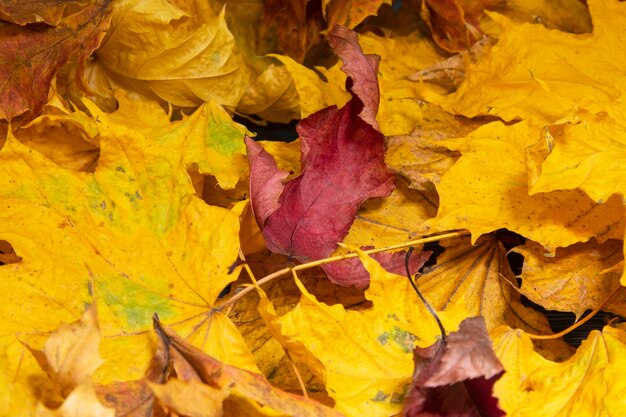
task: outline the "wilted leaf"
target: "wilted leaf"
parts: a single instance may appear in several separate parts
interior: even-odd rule
[[[524,261],[521,275],[522,281],[521,291],[529,299],[549,310],[573,312],[579,319],[586,310],[600,307],[613,292],[620,287],[619,281],[620,271],[604,272],[623,261],[622,247],[624,242],[611,240],[602,244],[592,241],[557,249],[554,256],[547,256],[544,249],[535,243],[527,243],[512,250],[524,256]],[[626,294],[622,293],[614,296],[602,309],[622,316],[626,315]]]
[[[504,373],[504,369],[493,351],[491,343],[482,318],[476,317],[463,320],[458,331],[450,333],[447,337],[426,348],[417,347],[414,352],[415,368],[411,386],[406,396],[402,415],[407,417],[430,416],[449,416],[459,417],[486,416],[495,417],[504,415],[492,393],[493,385]]]
[[[110,33],[96,55],[99,63],[116,76],[123,76],[139,84],[143,82],[154,94],[176,105],[190,107],[196,106],[210,100],[232,108],[236,107],[247,86],[248,75],[237,60],[235,41],[225,22],[224,9],[216,15],[207,2],[195,1],[172,3],[164,0],[153,4],[137,1],[114,3],[112,25],[117,29]]]
[[[626,381],[621,377],[624,367],[623,362],[626,352],[626,333],[622,330],[606,326],[602,332],[593,331],[581,345],[574,356],[560,364],[546,360],[533,351],[532,342],[523,331],[502,328],[492,334],[494,342],[494,350],[504,366],[506,373],[495,385],[494,390],[501,406],[508,416],[514,417],[529,416],[548,417],[582,415],[597,415],[618,416],[626,412],[624,400],[626,393]]]
[[[10,120],[17,116],[23,115],[27,118],[34,118],[46,102],[53,77],[66,62],[75,58],[80,70],[84,61],[99,45],[109,24],[110,16],[108,7],[110,0],[100,0],[65,18],[56,27],[35,28],[31,26],[20,26],[0,21],[0,36],[3,40],[0,46],[0,120],[5,119]]]
[[[548,251],[595,237],[600,241],[612,238],[623,238],[623,207],[618,198],[611,198],[604,204],[596,204],[584,192],[577,190],[567,190],[529,195],[524,158],[524,149],[537,141],[539,130],[525,121],[508,127],[498,121],[480,127],[463,138],[437,141],[436,144],[461,153],[461,157],[441,178],[440,184],[435,185],[441,199],[437,218],[427,221],[426,225],[436,230],[467,229],[471,231],[474,240],[483,234],[504,227],[542,244]]]
[[[296,279],[296,283],[302,292],[302,297],[298,305],[290,312],[280,317],[276,315],[270,301],[262,294],[260,311],[267,325],[279,342],[289,350],[294,358],[305,363],[317,375],[326,382],[328,393],[336,402],[335,409],[350,416],[386,416],[398,413],[411,376],[412,362],[411,353],[415,345],[426,346],[431,344],[439,334],[439,329],[426,309],[412,289],[406,277],[390,274],[368,256],[360,253],[359,257],[372,278],[364,296],[373,303],[372,308],[360,311],[350,311],[341,305],[328,305],[319,301]],[[447,330],[454,330],[467,315],[459,309],[452,314],[441,313],[441,317]]]

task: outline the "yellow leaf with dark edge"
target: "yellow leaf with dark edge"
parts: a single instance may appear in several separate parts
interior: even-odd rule
[[[2,334],[6,339],[9,371],[16,374],[19,381],[26,381],[37,371],[19,364],[24,349],[10,341],[23,334],[47,334],[61,323],[77,320],[86,304],[97,303],[103,339],[100,352],[105,361],[93,377],[98,383],[135,379],[143,375],[150,358],[153,341],[149,332],[152,314],[156,312],[192,342],[221,359],[247,369],[256,369],[253,360],[235,326],[221,313],[213,309],[213,304],[224,287],[237,278],[238,268],[232,275],[228,273],[229,266],[237,259],[239,216],[245,203],[238,204],[231,210],[209,206],[194,196],[194,191],[184,166],[182,151],[150,141],[139,132],[117,126],[113,128],[103,123],[100,129],[101,155],[94,175],[64,170],[10,136],[0,153],[1,167],[0,203],[2,207],[0,236],[11,243],[22,262],[0,266]]]
[[[501,34],[498,42],[486,56],[468,68],[465,81],[455,93],[445,97],[426,93],[425,97],[428,101],[439,104],[452,113],[473,117],[479,115],[493,115],[508,121],[516,119],[531,119],[544,123],[552,123],[579,109],[583,109],[593,113],[605,112],[617,118],[624,114],[623,87],[626,83],[626,73],[613,57],[620,56],[626,45],[626,40],[620,35],[626,13],[626,4],[613,0],[590,0],[588,4],[593,23],[593,34],[575,35],[545,28],[539,25],[517,24],[502,16],[494,14],[489,15],[501,25]]]
[[[29,119],[37,115],[47,100],[52,79],[65,63],[73,59],[77,62],[79,73],[85,60],[99,45],[109,24],[110,19],[109,6],[110,0],[100,0],[89,5],[62,20],[58,26],[38,28],[25,27],[0,21],[0,37],[3,41],[0,45],[0,120],[5,119],[10,120],[19,115]]]
[[[260,313],[272,334],[292,355],[295,359],[304,363],[321,379],[325,380],[328,393],[335,401],[335,408],[347,416],[388,416],[400,412],[404,395],[410,381],[413,367],[412,350],[415,345],[428,346],[440,335],[439,330],[433,319],[412,289],[406,277],[390,274],[371,258],[359,251],[359,258],[370,274],[370,285],[364,296],[374,304],[370,309],[359,311],[350,311],[340,304],[330,306],[319,301],[296,278],[296,282],[302,293],[301,300],[293,310],[281,316],[277,316],[271,303],[261,290]],[[461,307],[452,314],[440,313],[440,317],[448,330],[453,332],[467,315]]]
[[[511,250],[525,257],[521,275],[522,283],[520,291],[532,301],[549,310],[573,312],[579,319],[586,310],[600,307],[614,291],[620,288],[619,278],[622,271],[606,271],[623,261],[623,241],[611,240],[600,244],[593,240],[583,243],[578,243],[565,248],[558,248],[554,256],[546,256],[545,249],[532,241]],[[622,290],[611,298],[610,302],[602,307],[602,311],[609,311],[622,316],[626,316],[626,291]]]
[[[343,417],[340,413],[317,402],[301,396],[285,392],[270,385],[264,376],[233,366],[227,365],[190,344],[169,328],[162,325],[155,316],[155,330],[159,339],[159,343],[153,366],[166,371],[166,377],[171,382],[174,375],[185,383],[198,382],[205,384],[214,389],[224,390],[228,397],[224,401],[224,415],[229,416],[262,416]],[[155,394],[158,396],[173,388],[168,386],[156,389]]]
[[[466,229],[471,230],[473,242],[481,235],[502,228],[509,229],[541,244],[549,251],[578,242],[584,242],[595,236],[600,242],[612,238],[622,238],[624,211],[620,198],[611,198],[603,204],[597,204],[580,190],[565,190],[529,195],[524,157],[525,148],[534,144],[540,136],[540,129],[527,122],[521,122],[511,126],[498,122],[493,122],[482,126],[463,138],[440,140],[436,144],[458,152],[462,155],[452,167],[445,172],[436,188],[440,198],[439,210],[436,218],[426,221],[425,225],[433,231],[441,230]]]
[[[561,363],[546,360],[533,351],[532,341],[523,331],[510,329],[505,327],[497,329],[491,333],[495,351],[506,371],[502,378],[495,384],[494,391],[503,410],[511,417],[534,416],[543,417],[592,416],[623,416],[626,412],[626,381],[623,377],[624,361],[626,354],[626,331],[607,326],[601,331],[593,331],[581,345],[574,356]]]

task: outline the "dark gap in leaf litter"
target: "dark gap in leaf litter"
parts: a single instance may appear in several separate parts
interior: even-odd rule
[[[0,240],[0,265],[14,264],[22,262],[22,258],[17,255],[13,247],[9,242],[4,240]]]
[[[234,121],[243,125],[252,132],[257,133],[253,140],[258,141],[263,140],[284,142],[288,143],[297,139],[298,135],[296,130],[297,120],[294,120],[287,124],[262,121],[263,124],[254,123],[249,117],[244,118],[236,114],[233,118]]]

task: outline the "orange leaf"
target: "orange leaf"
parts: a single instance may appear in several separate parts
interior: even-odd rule
[[[21,26],[0,22],[0,60],[0,119],[10,119],[25,114],[27,118],[32,118],[38,113],[47,100],[52,79],[64,64],[74,58],[78,60],[80,70],[85,59],[100,43],[109,24],[108,4],[111,0],[101,0],[60,21],[57,27]]]

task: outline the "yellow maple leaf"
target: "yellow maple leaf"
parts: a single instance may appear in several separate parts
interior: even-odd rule
[[[2,335],[6,341],[9,372],[17,373],[20,381],[27,384],[32,368],[18,365],[24,349],[13,342],[21,334],[46,334],[63,322],[74,321],[88,303],[97,303],[103,337],[101,353],[106,362],[98,370],[95,377],[100,382],[136,378],[143,374],[151,355],[151,316],[156,311],[192,342],[227,362],[248,369],[256,369],[253,360],[236,328],[223,313],[213,309],[214,302],[225,286],[236,278],[237,274],[228,274],[228,267],[237,259],[239,218],[244,203],[238,204],[231,210],[210,206],[196,198],[183,162],[182,149],[157,143],[134,130],[102,122],[99,133],[101,152],[97,169],[91,174],[63,170],[40,154],[22,145],[10,135],[0,153],[2,167],[0,200],[3,207],[0,235],[11,243],[23,261],[0,267],[3,299],[0,314],[3,318]]]
[[[474,242],[480,235],[502,228],[506,228],[542,244],[549,251],[595,237],[602,241],[611,238],[623,238],[623,207],[618,198],[610,198],[603,204],[597,204],[580,190],[565,190],[529,195],[524,157],[525,149],[537,142],[539,130],[526,121],[510,126],[494,121],[479,128],[462,138],[437,141],[436,144],[461,153],[461,157],[441,178],[440,183],[436,186],[440,197],[440,203],[437,217],[426,221],[425,225],[435,230],[470,229]]]
[[[543,358],[533,351],[532,341],[523,331],[501,328],[491,333],[495,351],[506,371],[502,378],[495,383],[494,392],[499,398],[499,404],[510,417],[533,416],[543,417],[590,416],[620,416],[626,414],[626,404],[623,399],[626,394],[626,381],[622,378],[624,358],[626,354],[626,333],[620,329],[607,326],[600,332],[594,330],[578,349],[575,355],[562,363],[552,362]]]
[[[350,311],[340,304],[330,305],[320,302],[296,279],[296,283],[303,294],[301,300],[291,312],[278,317],[270,302],[262,291],[259,310],[272,334],[298,360],[304,362],[312,371],[326,382],[326,389],[335,402],[335,408],[348,416],[388,416],[400,411],[404,394],[409,384],[412,371],[412,351],[415,344],[422,346],[430,345],[440,333],[437,325],[412,289],[406,277],[390,274],[371,258],[360,252],[359,258],[370,274],[370,285],[364,295],[373,304],[372,308],[360,311]],[[461,307],[452,314],[440,313],[447,330],[453,331],[468,314]]]
[[[425,96],[428,101],[439,104],[452,113],[473,117],[479,115],[493,115],[509,121],[519,118],[536,120],[543,123],[556,121],[578,109],[585,109],[592,113],[606,112],[615,117],[625,114],[622,87],[625,74],[621,66],[616,66],[614,57],[622,53],[625,46],[623,37],[619,35],[626,11],[624,3],[612,0],[590,0],[588,3],[593,22],[593,34],[575,35],[545,28],[539,25],[517,24],[500,15],[490,14],[501,26],[499,41],[486,56],[468,68],[465,80],[456,92],[446,97],[426,92]]]

